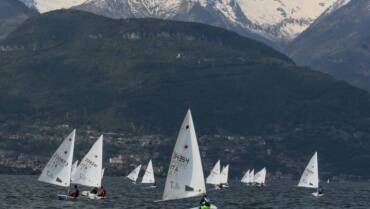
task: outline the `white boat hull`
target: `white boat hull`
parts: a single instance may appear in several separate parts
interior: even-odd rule
[[[319,194],[318,192],[314,192],[311,194],[315,197],[321,197],[325,195],[323,194]]]
[[[65,201],[72,200],[76,200],[77,198],[67,195],[58,195],[58,199],[61,200],[67,200]]]
[[[93,194],[88,191],[82,191],[81,194],[83,196],[85,196],[90,199],[95,199],[99,200],[100,199],[104,199],[104,197],[100,197],[95,194]]]

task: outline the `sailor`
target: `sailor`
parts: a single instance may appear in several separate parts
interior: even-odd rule
[[[98,193],[98,189],[99,188],[95,187],[89,192],[92,194],[97,194]]]
[[[104,198],[106,195],[106,191],[104,187],[102,186],[101,186],[97,194],[98,197],[100,197]]]
[[[317,189],[317,193],[320,195],[322,195],[324,191],[322,187],[320,185]]]
[[[203,194],[201,198],[200,205],[199,209],[210,209],[210,200],[208,199],[206,194]]]
[[[74,185],[74,191],[70,191],[68,195],[71,197],[77,198],[79,195],[79,190],[77,185]]]

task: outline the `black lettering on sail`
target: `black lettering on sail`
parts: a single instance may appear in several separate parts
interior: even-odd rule
[[[185,191],[189,192],[193,192],[194,190],[195,189],[187,185],[185,185]]]
[[[63,181],[58,177],[57,176],[56,180],[58,183],[62,183]]]

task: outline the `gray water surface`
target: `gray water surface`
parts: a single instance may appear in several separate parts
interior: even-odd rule
[[[38,176],[22,176],[0,175],[1,188],[0,193],[0,209],[35,209],[39,208],[56,209],[62,208],[81,209],[155,209],[185,209],[197,206],[200,198],[192,198],[184,200],[154,203],[154,201],[160,199],[163,191],[163,178],[159,183],[160,189],[150,189],[140,184],[134,185],[122,177],[108,177],[104,179],[104,184],[107,189],[108,195],[107,199],[103,200],[89,200],[82,197],[75,201],[61,201],[57,199],[57,194],[66,194],[66,189],[42,183],[37,181]],[[211,188],[208,189],[208,195],[213,203],[221,209],[342,209],[346,208],[361,209],[370,209],[370,183],[366,182],[362,183],[354,182],[324,184],[325,192],[325,196],[321,198],[316,198],[311,195],[312,190],[299,188],[294,185],[298,182],[283,180],[279,181],[269,182],[268,187],[262,188],[248,187],[237,182],[231,182],[230,188],[222,191],[216,191]]]

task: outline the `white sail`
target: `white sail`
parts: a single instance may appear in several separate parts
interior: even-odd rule
[[[101,179],[103,179],[104,178],[105,168],[103,168],[101,174]]]
[[[250,183],[250,179],[249,181],[250,177],[249,179],[250,175],[250,171],[248,168],[247,172],[246,172],[241,180],[242,183]]]
[[[181,126],[170,162],[169,168],[162,200],[170,200],[179,199],[198,196],[206,192],[204,177],[199,148],[196,135],[192,117],[190,110],[189,110]]]
[[[136,167],[133,171],[131,171],[127,177],[128,178],[134,182],[136,182],[137,179],[139,175],[142,165],[140,163],[140,165]]]
[[[78,166],[74,176],[72,178],[72,183],[90,187],[100,187],[101,185],[102,175],[102,171],[103,149],[103,135],[101,135],[91,148],[89,152],[87,153]]]
[[[318,188],[319,184],[318,169],[318,162],[317,151],[313,156],[309,162],[302,175],[298,185],[300,187],[314,188]]]
[[[146,170],[142,179],[142,183],[146,184],[150,183],[149,184],[155,183],[154,170],[153,172],[152,160],[150,160],[147,166]]]
[[[76,130],[73,130],[65,139],[53,155],[43,170],[38,180],[43,182],[52,184],[65,187],[69,187],[70,185],[71,174],[72,168],[72,164],[75,140]]]
[[[225,165],[227,166],[224,166],[221,172],[220,177],[220,183],[223,184],[228,184],[228,177],[229,169],[229,165]]]
[[[249,176],[249,183],[253,183],[254,179],[254,169],[252,169]]]
[[[263,169],[259,171],[259,172],[255,174],[254,179],[254,183],[261,184],[265,184],[266,174],[267,173],[266,168],[263,168]]]
[[[206,182],[207,184],[218,185],[221,183],[220,174],[221,173],[220,170],[220,160],[218,160],[214,166],[206,180]]]
[[[78,166],[78,162],[80,161],[76,160],[72,165],[71,173],[71,177],[73,177],[75,174]]]

